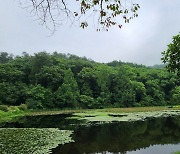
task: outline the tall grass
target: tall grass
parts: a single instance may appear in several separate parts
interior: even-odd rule
[[[13,119],[24,115],[25,113],[25,111],[21,110],[16,106],[7,106],[5,107],[4,105],[2,109],[4,110],[0,110],[0,123],[13,120]],[[5,109],[6,107],[6,111]]]

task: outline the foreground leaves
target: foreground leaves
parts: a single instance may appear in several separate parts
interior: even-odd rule
[[[73,141],[70,136],[73,132],[66,130],[61,130],[54,128],[36,129],[38,128],[13,128],[5,129],[7,128],[3,128],[1,129],[0,130],[0,148],[1,154],[13,154],[17,153],[22,154],[39,154],[50,153],[50,149],[57,147],[59,144],[63,144],[68,143]]]

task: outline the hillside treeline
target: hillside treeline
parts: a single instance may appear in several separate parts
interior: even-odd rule
[[[98,63],[88,59],[68,54],[67,55],[55,52],[51,54],[44,52],[40,52],[33,55],[30,55],[24,52],[21,56],[14,57],[6,52],[0,52],[0,104],[5,105],[17,105],[26,104],[31,109],[67,108],[93,108],[116,107],[152,106],[175,105],[180,104],[180,84],[176,75],[168,72],[163,68],[159,69],[151,68],[140,65],[129,63],[124,63],[119,61],[115,61],[106,64],[102,63]]]

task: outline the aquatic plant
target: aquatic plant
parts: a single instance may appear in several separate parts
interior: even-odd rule
[[[33,128],[11,128],[5,129],[7,128],[1,128],[0,131],[0,148],[1,154],[13,154],[17,153],[22,154],[39,154],[50,153],[50,149],[57,147],[59,144],[63,144],[68,143],[73,141],[70,136],[72,133],[72,131],[65,130],[61,130],[54,128],[45,128],[41,129]]]
[[[180,110],[163,110],[165,111],[161,111],[143,112],[139,112],[125,113],[119,112],[121,113],[115,112],[116,113],[111,112],[107,112],[103,111],[102,112],[98,111],[88,111],[80,113],[74,113],[72,117],[69,118],[81,120],[86,120],[88,122],[105,122],[122,121],[143,121],[148,118],[152,118],[163,117],[173,116],[180,115]]]

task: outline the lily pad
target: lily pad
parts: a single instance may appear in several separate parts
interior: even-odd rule
[[[89,112],[75,113],[69,118],[80,120],[86,120],[88,122],[106,122],[104,123],[123,121],[143,121],[148,118],[153,118],[164,117],[180,115],[180,110],[176,110],[176,112],[173,111],[175,110],[165,110],[161,111],[157,111],[145,112],[141,112],[123,113],[116,113],[101,111],[103,112],[97,111],[92,112],[92,111]]]
[[[24,154],[39,154],[50,153],[50,149],[57,147],[59,144],[63,144],[73,142],[73,141],[70,136],[72,133],[72,131],[65,130],[61,130],[54,128],[45,128],[41,129],[33,128],[11,128],[5,129],[7,128],[1,128],[0,131],[0,148],[1,154],[17,154],[15,153]]]

